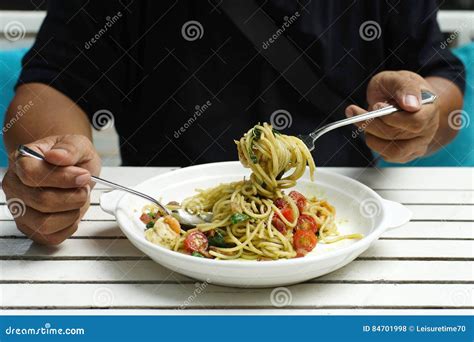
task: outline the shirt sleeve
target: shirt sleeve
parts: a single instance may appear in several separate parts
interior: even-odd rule
[[[124,59],[120,34],[124,13],[115,3],[120,2],[86,1],[69,0],[67,1],[49,0],[48,5],[47,15],[39,31],[34,44],[24,57],[22,61],[22,69],[16,87],[23,84],[35,82],[46,84],[56,89],[67,96],[84,110],[91,120],[94,113],[100,110],[110,111],[114,115],[118,115],[120,111],[122,102],[127,92],[125,88],[126,83],[127,65]]]
[[[400,1],[387,7],[386,12],[389,13],[382,34],[387,45],[385,49],[387,57],[387,68],[393,70],[409,70],[417,73],[424,77],[431,76],[438,76],[452,81],[463,93],[465,88],[465,69],[461,61],[450,51],[437,23],[437,15],[438,9],[436,0],[419,0],[415,1]]]

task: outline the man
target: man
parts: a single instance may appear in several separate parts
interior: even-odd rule
[[[17,106],[32,102],[32,107],[4,134],[5,143],[11,154],[10,167],[2,183],[8,198],[21,198],[27,206],[26,214],[16,219],[18,228],[35,241],[46,244],[58,244],[75,232],[81,217],[87,209],[91,183],[90,176],[100,173],[100,160],[91,142],[91,123],[96,128],[104,123],[104,114],[113,119],[120,137],[121,154],[124,165],[186,165],[238,158],[233,141],[257,122],[269,122],[274,114],[286,114],[285,134],[306,133],[324,123],[354,115],[391,103],[397,103],[404,111],[360,125],[365,134],[354,134],[354,128],[348,127],[332,132],[318,141],[315,157],[317,165],[346,166],[368,166],[373,162],[372,149],[386,160],[403,163],[432,152],[449,142],[457,133],[448,126],[448,114],[462,107],[464,72],[462,65],[448,50],[442,48],[442,38],[436,22],[436,4],[435,0],[415,1],[310,1],[303,7],[296,2],[274,0],[260,3],[262,11],[279,27],[287,21],[284,34],[292,41],[328,87],[354,105],[338,109],[338,103],[328,103],[335,110],[331,113],[322,113],[304,98],[258,52],[221,9],[210,2],[176,1],[90,2],[49,0],[47,17],[32,48],[23,60],[23,70],[5,122],[14,117]],[[49,163],[19,156],[14,152],[18,144],[25,144],[43,154]],[[420,107],[420,92],[424,88],[439,96],[435,104]]]

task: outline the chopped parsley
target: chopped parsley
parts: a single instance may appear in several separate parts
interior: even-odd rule
[[[235,213],[231,216],[230,220],[232,224],[236,224],[237,223],[246,221],[250,218],[247,214],[243,213]]]

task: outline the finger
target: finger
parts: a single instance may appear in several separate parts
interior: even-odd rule
[[[388,140],[382,139],[370,134],[366,134],[366,144],[374,151],[380,154],[386,161],[400,163],[405,163],[417,157],[423,156],[426,153],[428,144],[425,137],[419,137],[408,140]]]
[[[410,139],[416,136],[416,135],[401,129],[387,125],[380,118],[376,118],[353,124],[359,128],[359,129],[383,139],[395,140],[396,139]],[[350,105],[346,110],[346,116],[350,117],[362,114],[367,112],[363,109],[354,105]],[[384,103],[378,103],[373,106],[374,110],[379,109],[388,104]]]
[[[379,94],[379,96],[372,95],[372,100],[376,99],[393,100],[404,110],[411,112],[419,110],[421,103],[421,93],[422,87],[425,83],[424,79],[420,76],[412,72],[406,71],[387,71],[379,74],[374,77],[369,84],[368,89],[368,93]]]
[[[365,132],[376,136],[382,139],[391,140],[403,140],[412,139],[420,135],[419,134],[410,132],[399,128],[388,125],[380,118],[376,118],[364,127],[361,127]],[[357,125],[360,127],[358,123]]]
[[[69,188],[82,187],[89,183],[91,179],[89,171],[85,169],[75,166],[59,167],[37,159],[28,157],[19,157],[13,164],[14,171],[18,176],[22,183],[30,187],[46,187]]]
[[[78,227],[78,222],[73,224],[55,233],[46,235],[38,232],[26,226],[22,225],[17,226],[21,232],[22,232],[32,240],[40,244],[47,245],[57,245],[61,243],[72,235],[77,231]]]
[[[380,119],[386,124],[412,133],[419,134],[421,133],[429,126],[436,123],[437,117],[434,113],[434,105],[425,105],[422,109],[414,113],[407,112],[403,111],[394,113],[383,117]]]
[[[87,162],[93,158],[93,149],[91,141],[83,135],[66,135],[64,136],[59,136],[55,137],[55,140],[51,147],[47,150],[43,151],[46,159],[49,163],[62,166],[75,165]]]
[[[56,213],[43,213],[27,206],[23,215],[16,218],[17,224],[26,226],[33,230],[39,234],[46,235],[52,234],[61,230],[69,226],[80,219],[80,209]]]
[[[88,203],[90,188],[89,184],[84,187],[72,189],[47,188],[29,187],[23,184],[20,180],[14,173],[10,172],[9,174],[6,174],[3,183],[5,192],[9,198],[19,198],[28,206],[43,213],[49,213],[67,211],[81,208]]]

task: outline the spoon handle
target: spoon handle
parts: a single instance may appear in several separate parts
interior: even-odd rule
[[[91,180],[95,182],[115,189],[124,191],[146,199],[154,203],[159,206],[161,210],[168,215],[171,214],[169,210],[157,200],[145,194],[124,186],[118,184],[104,179],[99,177],[93,176],[91,174]],[[44,156],[33,150],[23,145],[19,145],[18,151],[21,155],[30,157],[34,158],[38,160],[46,161]]]

